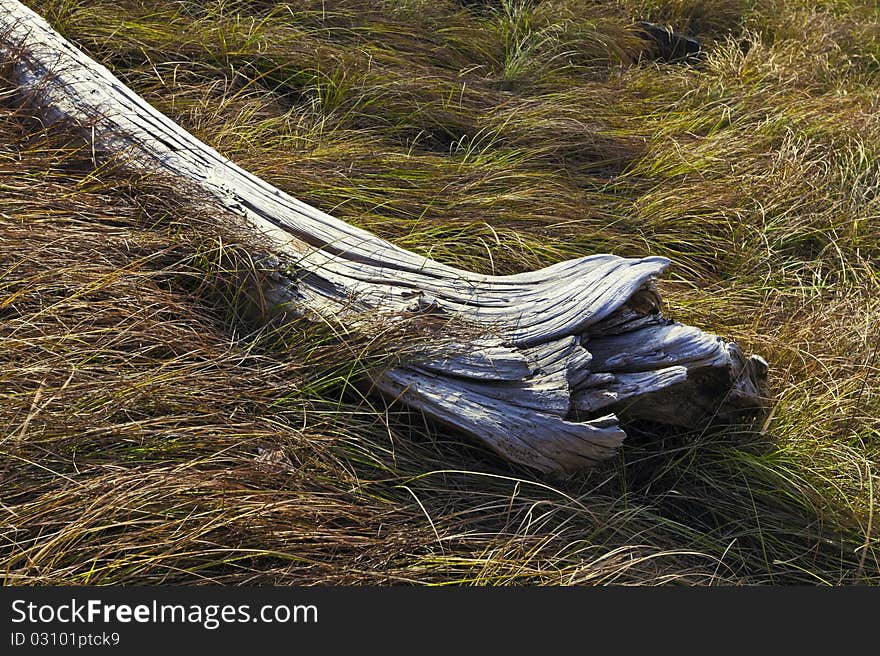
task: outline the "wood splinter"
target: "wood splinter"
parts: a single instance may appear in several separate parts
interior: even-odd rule
[[[103,154],[124,155],[135,167],[179,177],[240,219],[240,227],[266,248],[279,272],[266,295],[309,315],[339,322],[357,312],[406,313],[420,310],[442,314],[482,328],[484,333],[456,349],[446,345],[425,351],[423,359],[383,371],[372,380],[379,391],[481,440],[506,459],[547,472],[573,472],[612,456],[625,437],[617,415],[693,428],[713,416],[758,412],[765,406],[768,365],[760,356],[746,357],[735,343],[662,317],[654,281],[671,263],[664,257],[628,258],[603,253],[559,263],[537,271],[506,276],[484,275],[458,269],[412,253],[305,204],[235,165],[153,108],[104,67],[88,57],[17,0],[0,0],[0,57],[10,63],[14,83],[47,123],[60,119],[87,128],[85,135]]]

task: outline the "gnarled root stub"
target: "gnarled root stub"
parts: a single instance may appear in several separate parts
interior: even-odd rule
[[[297,200],[242,169],[159,113],[106,69],[76,48],[17,0],[0,0],[0,55],[10,62],[16,87],[47,121],[62,119],[79,127],[101,152],[126,159],[128,165],[178,177],[239,218],[240,226],[264,246],[278,272],[267,295],[297,313],[353,324],[365,312],[442,314],[484,330],[468,343],[426,347],[416,360],[375,375],[374,383],[381,392],[484,441],[505,458],[546,472],[579,470],[611,456],[626,437],[617,416],[643,418],[681,426],[694,426],[713,416],[759,411],[764,404],[768,364],[757,356],[746,358],[737,346],[698,329],[662,318],[654,280],[670,263],[663,257],[629,258],[603,254],[567,261],[533,272],[507,276],[489,276],[461,270],[412,253]]]

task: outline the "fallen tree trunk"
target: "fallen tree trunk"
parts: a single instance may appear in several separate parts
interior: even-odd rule
[[[235,165],[158,112],[108,71],[72,45],[18,0],[0,0],[0,53],[10,64],[14,83],[47,122],[63,120],[78,126],[102,153],[125,156],[128,165],[179,177],[240,218],[241,227],[260,241],[278,274],[268,295],[285,310],[338,322],[354,321],[365,312],[396,314],[429,313],[464,323],[476,331],[469,343],[427,349],[419,360],[377,374],[373,382],[383,393],[480,439],[508,459],[545,471],[573,471],[611,456],[625,437],[616,414],[691,427],[713,415],[761,409],[768,366],[758,355],[747,359],[737,346],[709,333],[662,318],[653,281],[670,263],[663,257],[628,258],[602,254],[559,263],[538,271],[508,276],[490,276],[460,270],[409,252],[297,200]]]

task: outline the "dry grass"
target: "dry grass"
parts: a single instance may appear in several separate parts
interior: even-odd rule
[[[44,132],[4,87],[0,110],[0,475],[0,557],[5,584],[120,583],[312,583],[641,584],[876,583],[880,578],[875,493],[880,442],[880,227],[880,113],[880,11],[870,2],[559,0],[474,3],[340,0],[322,2],[34,0],[31,4],[170,116],[247,168],[303,199],[415,250],[470,269],[506,274],[593,252],[669,255],[677,265],[662,286],[670,315],[724,335],[771,360],[775,396],[772,416],[762,428],[725,427],[684,435],[638,425],[617,460],[587,474],[552,480],[506,464],[481,447],[368,394],[365,374],[382,363],[395,337],[339,336],[327,326],[265,327],[242,310],[246,279],[259,275],[233,233],[202,209],[177,199],[165,180],[140,179],[102,163],[65,134]],[[702,37],[708,58],[697,67],[639,62],[643,45],[626,26],[645,17]]]

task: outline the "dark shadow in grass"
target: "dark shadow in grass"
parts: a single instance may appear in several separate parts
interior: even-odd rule
[[[687,431],[666,425],[642,420],[635,420],[621,424],[628,436],[623,448],[622,458],[628,490],[648,492],[663,478],[662,474],[673,465],[683,461],[700,459],[700,450],[738,449],[761,455],[771,453],[777,446],[773,439],[759,432],[753,422],[723,425],[707,423],[705,427],[697,430]]]
[[[633,28],[635,33],[645,42],[647,46],[639,58],[666,62],[696,65],[705,60],[706,54],[703,50],[700,41],[696,39],[663,26],[645,21],[639,21]]]

